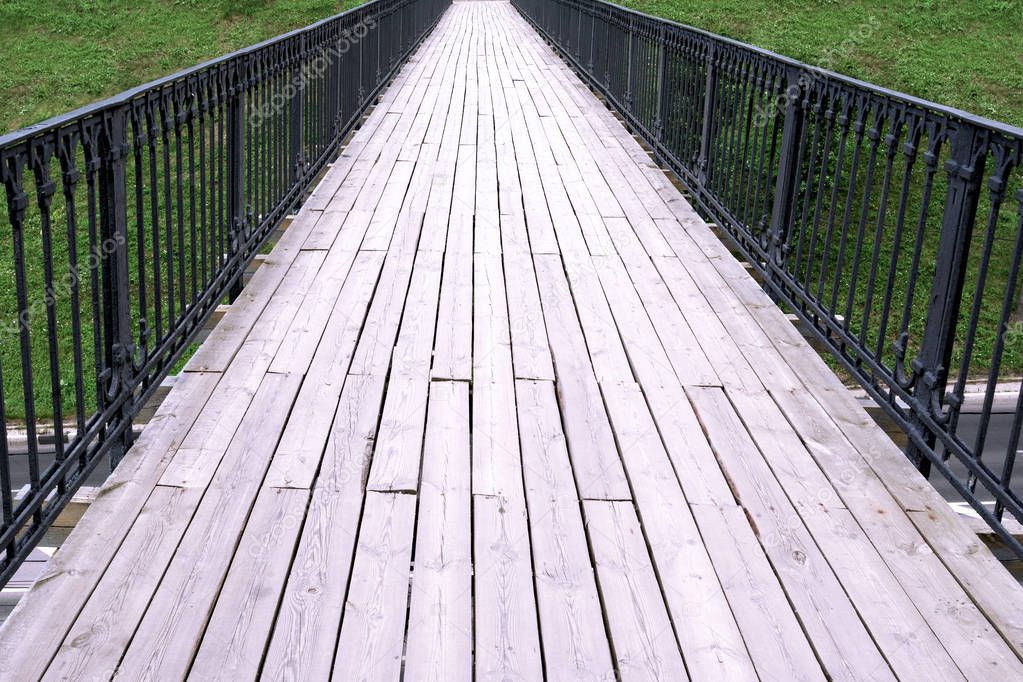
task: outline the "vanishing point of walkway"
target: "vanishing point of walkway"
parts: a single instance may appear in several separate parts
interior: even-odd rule
[[[505,2],[456,2],[384,95],[244,292],[187,367],[164,404],[41,579],[0,631],[0,677],[7,679],[182,679],[494,680],[1023,679],[1023,599],[1019,587],[877,428],[621,125]]]

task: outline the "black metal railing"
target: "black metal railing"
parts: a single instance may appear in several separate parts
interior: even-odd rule
[[[1021,557],[1023,547],[1001,524],[1005,512],[1023,523],[1023,503],[1012,479],[1023,417],[1023,306],[1020,301],[1020,262],[1023,255],[1023,130],[832,73],[729,39],[596,0],[512,0],[515,5],[650,146],[661,162],[681,179],[701,211],[724,230],[761,276],[765,287],[779,303],[797,313],[849,372],[908,434],[907,453],[926,475],[934,466]],[[1011,403],[1004,413],[996,413],[996,396]]]
[[[82,483],[107,454],[115,464],[131,443],[133,418],[188,347],[190,340],[225,296],[237,294],[246,265],[283,218],[294,207],[385,84],[432,27],[451,0],[377,0],[344,13],[143,86],[55,119],[0,137],[0,172],[11,230],[0,246],[0,326],[0,476],[2,511],[0,586],[6,583]]]

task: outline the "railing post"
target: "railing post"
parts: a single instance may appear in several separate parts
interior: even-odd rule
[[[635,33],[635,23],[634,19],[630,14],[628,33],[628,41],[626,71],[626,83],[625,102],[626,108],[631,114],[633,107],[633,94],[632,90],[633,70],[633,52]]]
[[[700,149],[698,164],[698,181],[701,186],[705,186],[709,175],[709,157],[711,141],[715,92],[716,90],[717,76],[715,62],[716,54],[716,45],[712,43],[708,47],[707,56],[705,90]]]
[[[610,92],[611,80],[610,74],[611,62],[611,51],[610,47],[611,43],[612,17],[613,15],[609,9],[603,8],[605,13],[604,22],[604,41],[603,50],[604,72],[604,86]]]
[[[572,9],[576,17],[576,47],[575,51],[576,55],[576,63],[582,65],[582,6],[577,5]]]
[[[595,74],[593,73],[594,65],[595,35],[596,17],[596,8],[591,1],[587,7],[589,20],[589,46],[588,57],[586,67],[587,73],[593,78]]]
[[[802,89],[799,76],[795,69],[791,69],[787,75],[787,85],[784,99],[785,113],[780,146],[778,171],[775,187],[769,234],[771,241],[770,247],[776,264],[780,265],[783,261],[788,242],[793,209],[797,194],[800,138],[802,133]]]
[[[915,379],[912,410],[911,428],[931,449],[935,441],[934,435],[923,427],[920,412],[937,418],[941,410],[956,334],[958,317],[967,273],[969,252],[986,160],[987,133],[970,124],[963,124],[951,136],[949,157],[945,165],[948,178],[948,186],[924,331],[919,352],[912,364]],[[930,463],[924,450],[917,446],[911,438],[905,453],[925,476],[929,475]]]
[[[293,93],[289,108],[289,148],[293,162],[293,177],[296,184],[302,180],[304,173],[303,136],[305,91],[306,37],[303,33],[299,38],[299,54],[291,76],[291,82]]]
[[[132,442],[134,344],[131,326],[129,259],[128,250],[126,164],[129,151],[128,138],[127,107],[119,107],[104,114],[99,150],[100,154],[99,185],[101,248],[104,261],[102,272],[104,342],[107,397],[112,401],[121,401],[117,422],[113,428],[122,430],[118,438],[114,439],[109,450],[111,470],[119,463]]]
[[[663,23],[659,25],[658,34],[658,55],[656,97],[656,117],[654,121],[654,132],[658,143],[663,143],[663,131],[665,116],[664,108],[666,99],[665,85],[666,75],[666,28]]]
[[[231,269],[236,270],[236,278],[232,282],[229,289],[229,298],[232,302],[240,295],[243,287],[243,268],[241,262],[246,221],[245,193],[244,189],[245,139],[245,105],[244,84],[245,76],[241,71],[241,63],[234,65],[233,81],[229,87],[227,107],[227,214],[230,221],[231,240],[230,247]]]

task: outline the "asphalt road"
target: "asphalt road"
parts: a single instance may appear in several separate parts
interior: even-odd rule
[[[1011,413],[992,414],[981,460],[999,476],[1006,457],[1010,433],[1015,415]],[[964,414],[959,417],[958,435],[967,443],[972,443],[976,436],[980,414]],[[940,472],[933,471],[929,479],[937,490],[950,502],[959,502],[963,501],[951,484]],[[1023,451],[1017,450],[1016,462],[1011,479],[1011,489],[1023,495]],[[950,461],[951,469],[965,481],[967,474],[966,467],[956,461]],[[983,486],[978,483],[977,492],[983,502],[993,501],[991,497],[984,494]]]

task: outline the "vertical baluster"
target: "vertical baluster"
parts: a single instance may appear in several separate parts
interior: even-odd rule
[[[964,343],[961,351],[960,370],[954,387],[946,399],[949,409],[949,418],[946,431],[955,434],[963,393],[969,376],[973,352],[987,289],[988,275],[997,238],[1000,211],[1005,198],[1009,176],[1015,165],[1014,152],[1003,145],[996,145],[992,151],[993,170],[987,179],[988,193],[990,204],[981,255],[978,264]],[[982,408],[972,451],[978,460],[982,457],[985,448],[990,420],[992,403],[997,386],[1009,321],[1014,310],[1014,298],[1018,263],[1015,268],[1010,267],[1010,276],[1003,298],[998,330],[988,368],[988,379]],[[975,476],[968,482],[972,491],[976,485]],[[1013,258],[1018,261],[1019,253],[1018,248]]]
[[[78,231],[75,200],[80,174],[75,162],[79,136],[74,128],[62,132],[58,148],[58,157],[60,162],[62,175],[62,187],[65,204],[69,275],[69,298],[71,314],[73,363],[74,367],[75,415],[78,439],[83,438],[86,424],[84,370],[82,354],[82,327],[79,290],[80,276],[78,258]],[[87,453],[84,447],[80,449],[79,469],[85,468],[87,462]]]
[[[798,71],[792,67],[787,74],[787,84],[784,100],[785,111],[780,148],[780,158],[774,194],[770,225],[771,251],[776,265],[781,265],[788,247],[794,207],[799,189],[799,169],[802,145],[803,112],[802,108],[803,94]]]
[[[13,526],[13,487],[10,469],[10,454],[7,431],[5,395],[2,366],[0,366],[0,511],[2,511],[2,532],[6,533]],[[9,565],[15,560],[16,552],[15,543],[8,543],[6,547],[6,557],[3,565]]]
[[[229,295],[233,302],[240,294],[243,286],[242,277],[243,273],[242,258],[244,244],[242,243],[246,220],[244,187],[245,169],[245,152],[244,148],[245,130],[245,98],[243,60],[239,59],[233,66],[233,71],[229,75],[226,109],[227,218],[230,226],[230,261],[227,266],[233,272]]]
[[[197,228],[196,176],[195,153],[195,127],[197,90],[195,78],[189,78],[187,82],[187,103],[185,110],[188,141],[187,159],[188,175],[190,248],[189,249],[189,259],[191,287],[191,305],[196,304],[200,293],[198,277]]]
[[[633,18],[630,14],[627,32],[628,44],[626,55],[626,87],[624,99],[625,108],[629,113],[633,113],[633,64],[635,44],[635,27]]]
[[[707,49],[706,74],[706,81],[704,89],[704,100],[702,126],[700,141],[700,152],[698,164],[698,184],[704,188],[708,182],[710,149],[713,127],[713,117],[715,98],[715,92],[717,88],[717,71],[715,63],[716,57],[716,44],[711,43]]]
[[[25,166],[28,161],[28,148],[21,148],[4,159],[3,178],[7,194],[8,214],[12,229],[14,268],[17,311],[18,315],[16,320],[20,354],[29,470],[29,490],[37,493],[40,489],[40,477],[33,374],[31,363],[30,312],[28,299],[24,241],[25,222],[29,199],[25,189]],[[41,513],[37,509],[34,518],[37,523],[41,520]]]
[[[1014,254],[1010,269],[1001,316],[1002,321],[1007,321],[1018,303],[1015,294],[1019,280],[1023,257],[1023,187],[1014,195],[1018,205],[1018,216]],[[999,481],[1003,488],[1008,489],[1011,483],[1015,462],[1018,452],[1023,421],[1023,386],[1017,394],[1015,413],[1010,430]],[[1003,516],[1004,503],[997,499],[994,510],[995,517],[1001,521]],[[990,399],[994,396],[989,388],[985,401],[985,411],[990,412]],[[999,342],[1004,344],[1007,329],[999,337]],[[1023,522],[1023,518],[1015,520]]]
[[[655,148],[659,159],[661,159],[661,151],[664,141],[664,130],[665,110],[667,98],[665,79],[666,79],[666,59],[667,55],[666,34],[666,27],[663,23],[658,25],[657,34],[657,63],[656,80],[654,134],[658,144]]]
[[[53,431],[56,462],[63,463],[64,456],[63,406],[60,375],[60,359],[57,345],[58,339],[56,309],[58,293],[55,286],[52,237],[52,203],[58,187],[51,177],[51,163],[56,149],[50,135],[32,144],[30,161],[35,181],[37,205],[39,210],[44,278],[44,300],[48,355],[50,390]],[[59,495],[65,492],[65,482],[63,476],[58,485]]]

